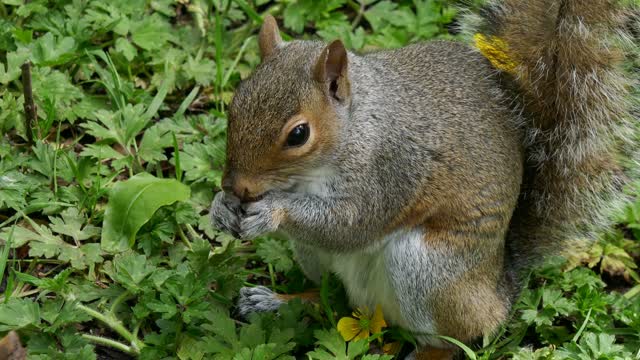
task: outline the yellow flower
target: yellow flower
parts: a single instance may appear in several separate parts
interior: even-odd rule
[[[370,334],[376,334],[381,332],[383,327],[388,327],[383,317],[381,306],[377,305],[373,315],[369,312],[368,308],[360,309],[356,309],[352,314],[353,317],[344,317],[340,319],[337,325],[337,329],[344,339],[346,341],[351,341],[369,338]]]

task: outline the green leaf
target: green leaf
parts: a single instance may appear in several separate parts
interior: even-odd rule
[[[311,352],[307,353],[308,359],[321,360],[354,360],[365,354],[369,348],[369,343],[367,339],[351,342],[347,344],[337,330],[333,328],[329,330],[318,330],[313,333],[318,340],[317,342],[318,348]],[[383,355],[379,357],[369,357],[369,359],[392,359],[392,356]]]
[[[124,158],[124,155],[123,155],[108,145],[90,144],[84,148],[80,154],[80,156],[87,157],[92,157],[101,161],[103,160],[114,159],[116,160]]]
[[[229,314],[225,311],[217,308],[212,308],[212,311],[206,315],[209,323],[202,325],[202,329],[209,331],[216,336],[216,338],[228,344],[232,347],[237,347],[239,342],[236,330],[234,320],[230,318]],[[214,346],[216,347],[222,344],[218,343]]]
[[[178,306],[168,294],[162,293],[159,300],[152,300],[146,303],[146,306],[152,311],[157,313],[161,313],[163,319],[169,319],[176,315],[178,311]]]
[[[145,130],[141,141],[139,147],[138,155],[145,161],[154,163],[159,161],[168,160],[164,154],[164,149],[172,145],[172,138],[169,130],[165,128],[160,124],[154,124],[154,125]]]
[[[267,239],[258,243],[256,253],[263,258],[264,261],[275,266],[276,271],[287,272],[293,268],[293,260],[291,256],[291,252],[284,242],[273,239]]]
[[[160,179],[144,173],[135,176],[126,181],[117,183],[111,192],[105,213],[101,243],[103,250],[110,252],[121,252],[133,246],[137,232],[153,215],[160,207],[171,204],[177,201],[186,201],[190,196],[190,188],[174,179]]]
[[[80,214],[76,208],[68,208],[61,213],[62,218],[52,217],[48,217],[51,222],[50,228],[56,233],[66,235],[72,238],[78,243],[92,237],[100,235],[100,228],[94,226],[90,224],[85,225],[86,218]]]
[[[29,254],[32,256],[43,256],[47,258],[53,258],[58,254],[62,248],[70,246],[70,245],[64,242],[59,236],[53,235],[51,229],[44,225],[40,225],[29,218],[25,217],[33,231],[21,226],[15,229],[13,247],[17,247],[26,242],[30,242],[30,247]]]
[[[137,55],[137,51],[136,49],[127,39],[123,38],[118,38],[116,41],[115,46],[115,50],[123,55],[128,61],[132,61],[136,56]]]
[[[19,298],[12,298],[6,303],[0,303],[0,332],[18,329],[31,325],[39,326],[40,320],[40,313],[38,304],[29,299]]]
[[[205,342],[196,340],[192,338],[188,337],[181,342],[176,354],[180,360],[200,360],[204,358],[205,350],[207,346]]]
[[[67,281],[72,272],[72,269],[67,268],[54,276],[53,278],[40,278],[24,273],[15,273],[16,277],[22,281],[33,285],[41,289],[49,291],[58,292],[63,292],[67,289],[68,285]]]
[[[29,55],[28,51],[25,49],[21,49],[15,52],[10,52],[6,54],[7,64],[6,69],[4,64],[0,62],[0,84],[7,84],[10,82],[19,78],[21,74],[21,65],[28,59]]]
[[[49,32],[32,43],[33,61],[35,64],[44,65],[57,65],[62,64],[70,60],[74,57],[74,52],[76,48],[76,41],[71,37],[56,37],[50,32]]]
[[[224,148],[225,146],[223,142],[213,141],[205,144],[199,142],[184,145],[180,155],[182,169],[185,171],[185,179],[189,181],[196,181],[207,180],[219,185],[222,174],[222,169],[225,157]]]
[[[69,261],[72,267],[79,270],[83,270],[88,267],[90,267],[97,263],[102,263],[104,260],[101,255],[103,254],[100,244],[94,243],[82,245],[78,248],[70,246],[62,247],[58,256],[59,259],[63,261]]]
[[[134,293],[138,292],[141,283],[157,270],[155,266],[149,262],[145,255],[136,255],[133,253],[129,252],[124,254],[119,254],[115,256],[112,263],[105,264],[104,272],[106,273],[115,281],[126,287]]]
[[[50,324],[44,331],[51,332],[56,331],[66,324],[69,324],[87,321],[91,320],[91,317],[87,314],[83,312],[77,311],[74,303],[65,301],[59,297],[55,299],[47,299],[43,302],[40,315],[42,319]]]
[[[206,59],[202,59],[198,60],[191,57],[189,57],[183,68],[185,72],[189,77],[194,79],[198,84],[203,85],[210,85],[215,79],[215,74],[210,70],[215,68],[215,64],[212,60]]]
[[[72,267],[81,270],[98,262],[102,262],[101,251],[98,244],[88,244],[80,246],[74,246],[69,244],[62,240],[60,236],[54,235],[50,228],[44,225],[39,224],[27,217],[26,219],[33,231],[22,226],[15,227],[13,235],[12,247],[18,247],[28,242],[29,244],[29,255],[34,256],[42,256],[48,258],[53,258],[57,257],[63,261],[70,261]],[[9,235],[9,227],[0,234],[0,239],[6,240]],[[57,229],[62,231],[63,223],[57,222]],[[88,235],[86,233],[74,234],[80,236]],[[64,230],[69,230],[69,228],[64,228]]]
[[[592,333],[587,333],[582,338],[577,345],[574,341],[564,346],[558,352],[560,356],[557,358],[564,359],[589,360],[593,359],[604,360],[615,360],[632,359],[631,353],[625,351],[623,346],[615,343],[615,336],[603,333],[596,334]]]
[[[145,16],[143,20],[132,25],[132,41],[137,45],[146,50],[152,50],[161,48],[171,37],[171,29],[169,25],[161,16],[155,14],[151,16]]]
[[[364,16],[371,25],[374,31],[376,30],[380,30],[383,24],[391,18],[393,18],[388,15],[396,13],[395,9],[396,9],[398,5],[388,0],[383,1],[379,2],[367,10],[364,14]]]

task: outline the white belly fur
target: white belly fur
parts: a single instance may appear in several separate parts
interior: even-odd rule
[[[402,230],[392,233],[374,245],[361,251],[345,254],[339,254],[321,253],[321,259],[323,264],[340,278],[344,284],[352,306],[356,308],[368,307],[372,312],[378,304],[382,307],[384,317],[388,324],[400,326],[404,328],[423,333],[434,333],[433,322],[422,296],[416,298],[416,294],[411,294],[412,290],[406,291],[408,286],[412,288],[407,282],[413,280],[400,276],[392,276],[393,269],[399,258],[405,258],[408,264],[414,262],[406,257],[419,257],[427,250],[423,240],[423,233],[417,230],[411,231]],[[402,292],[403,300],[398,299],[398,291]]]

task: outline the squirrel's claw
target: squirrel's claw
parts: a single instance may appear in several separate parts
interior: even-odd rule
[[[245,215],[240,218],[240,228],[239,235],[241,239],[246,239],[250,240],[265,234],[276,231],[279,225],[278,211],[275,207],[271,197],[266,197],[261,200],[247,204],[245,208]]]
[[[237,305],[237,312],[241,317],[246,318],[250,313],[257,312],[261,312],[276,311],[285,301],[282,299],[274,292],[268,288],[263,286],[257,286],[255,287],[244,287],[240,289],[240,294]]]
[[[231,234],[235,237],[239,239],[240,225],[240,201],[236,198],[225,193],[222,191],[217,193],[212,203],[210,214],[213,227]]]

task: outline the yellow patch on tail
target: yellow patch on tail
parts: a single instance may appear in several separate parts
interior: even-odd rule
[[[488,36],[478,33],[474,35],[475,45],[480,51],[491,63],[495,68],[508,73],[513,73],[517,65],[510,57],[507,52],[508,48],[506,42],[499,38],[494,36]]]

